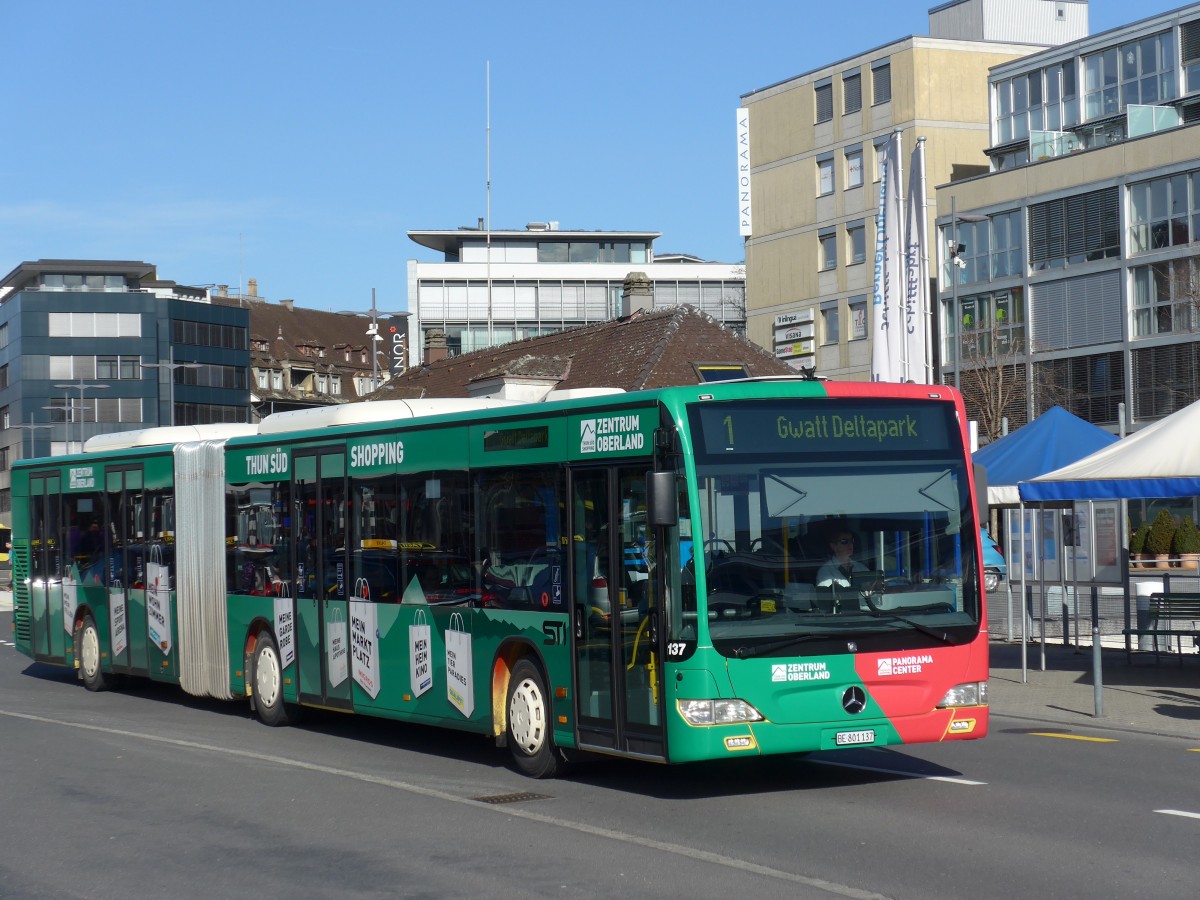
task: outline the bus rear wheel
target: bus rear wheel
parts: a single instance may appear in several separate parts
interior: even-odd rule
[[[281,660],[275,640],[269,632],[264,631],[258,635],[253,654],[252,685],[255,710],[259,719],[266,725],[272,727],[290,724],[294,718],[294,714],[283,701],[283,681]]]
[[[528,660],[520,660],[514,668],[509,683],[507,703],[507,742],[517,768],[523,773],[534,778],[551,778],[559,772],[560,758],[553,743],[548,696],[544,680],[537,666]]]
[[[81,625],[78,650],[80,671],[83,682],[87,690],[95,692],[108,690],[112,685],[111,676],[103,671],[100,640],[98,629],[91,615],[86,615]]]

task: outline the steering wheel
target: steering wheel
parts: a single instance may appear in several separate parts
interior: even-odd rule
[[[702,548],[707,555],[711,546],[720,545],[724,547],[724,549],[731,553],[734,552],[734,547],[730,541],[720,538],[713,538],[704,542]]]

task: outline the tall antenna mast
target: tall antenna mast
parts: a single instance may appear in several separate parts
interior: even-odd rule
[[[486,219],[485,223],[486,231],[486,246],[487,310],[488,346],[492,346],[494,342],[491,267],[491,239],[490,194],[491,186],[490,167],[490,59],[486,63]]]

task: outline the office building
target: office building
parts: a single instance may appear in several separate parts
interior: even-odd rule
[[[747,146],[739,146],[739,165],[748,167],[750,205],[739,206],[746,243],[748,337],[797,366],[810,367],[830,378],[867,379],[870,374],[870,312],[873,289],[881,150],[895,132],[900,132],[902,178],[907,191],[910,153],[919,138],[925,138],[927,224],[932,235],[934,185],[988,170],[989,129],[987,83],[989,69],[1039,49],[1087,35],[1087,3],[1070,0],[956,0],[929,10],[929,36],[910,36],[810,70],[791,79],[742,95],[738,129]]]
[[[162,425],[249,421],[247,380],[247,311],[209,304],[206,290],[159,280],[154,266],[143,262],[95,260],[42,260],[20,264],[0,281],[0,513],[10,509],[10,462],[18,458],[75,452],[92,434]]]
[[[985,439],[1026,422],[1058,404],[1092,423],[1117,431],[1122,402],[1129,428],[1165,416],[1200,397],[1200,125],[1200,57],[1200,4],[1194,4],[996,66],[989,75],[990,110],[989,173],[937,187],[939,285],[946,381],[960,383]]]
[[[485,230],[481,221],[479,227],[442,231],[409,231],[409,239],[442,255],[437,262],[408,261],[408,291],[410,363],[418,363],[430,333],[444,333],[451,356],[520,339],[557,332],[570,327],[607,321],[628,312],[622,305],[623,283],[632,272],[644,272],[652,286],[652,309],[690,304],[738,332],[745,329],[744,265],[706,262],[685,254],[656,255],[654,244],[661,233],[638,231],[609,232],[561,230],[557,222],[529,223],[524,230]]]

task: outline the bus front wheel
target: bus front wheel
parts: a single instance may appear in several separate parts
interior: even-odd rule
[[[528,660],[520,660],[514,668],[509,683],[507,706],[507,743],[517,768],[526,775],[536,778],[551,778],[558,772],[560,759],[553,743],[548,696],[544,680],[537,666]]]
[[[81,627],[78,647],[80,671],[86,689],[94,692],[108,690],[111,686],[111,677],[103,671],[100,640],[98,629],[91,615],[85,615]]]
[[[292,716],[283,699],[283,682],[281,658],[275,641],[270,633],[264,631],[258,635],[253,654],[252,688],[254,693],[254,704],[257,715],[264,724],[272,727],[290,724]]]

